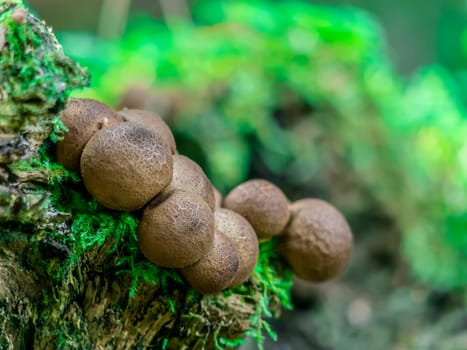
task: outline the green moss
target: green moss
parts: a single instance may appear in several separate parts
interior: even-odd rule
[[[2,101],[0,108],[0,113],[4,118],[0,122],[0,131],[5,132],[12,132],[25,131],[31,127],[37,126],[42,116],[57,113],[64,104],[66,99],[72,90],[89,84],[89,74],[72,60],[63,54],[63,50],[45,23],[29,14],[25,23],[21,24],[15,23],[11,17],[13,10],[17,8],[23,8],[22,1],[7,1],[0,9],[0,24],[5,37],[5,45],[1,47],[0,64],[1,73],[0,78],[0,94]],[[44,121],[50,124],[56,124],[52,118],[48,118]]]

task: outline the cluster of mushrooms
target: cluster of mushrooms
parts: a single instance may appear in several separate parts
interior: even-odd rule
[[[276,236],[280,236],[278,248],[297,276],[308,281],[321,282],[336,276],[346,265],[352,248],[352,233],[344,217],[331,205],[319,199],[305,199],[290,203],[281,190],[266,180],[250,180],[234,188],[223,200],[221,195],[213,186],[199,165],[190,159],[177,153],[174,137],[166,123],[157,115],[148,111],[125,109],[117,112],[107,105],[93,99],[70,99],[62,113],[62,121],[68,129],[56,146],[57,161],[68,169],[80,172],[86,189],[102,206],[118,211],[138,211],[141,216],[138,229],[139,244],[142,254],[157,266],[178,269],[190,285],[200,293],[211,294],[242,284],[252,275],[258,258],[258,241],[264,241]]]

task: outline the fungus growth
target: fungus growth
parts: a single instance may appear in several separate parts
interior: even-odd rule
[[[323,282],[336,276],[347,264],[352,248],[352,234],[349,226],[342,214],[334,207],[325,201],[314,199],[304,199],[296,202],[291,205],[292,216],[290,222],[281,238],[280,251],[288,262],[297,276],[303,279],[314,282]]]
[[[239,261],[235,247],[229,239],[220,232],[216,231],[212,249],[203,257],[197,262],[190,266],[184,268],[180,270],[182,274],[187,281],[194,289],[203,294],[212,294],[221,292],[231,284],[238,270],[239,265]]]
[[[225,207],[234,211],[242,215],[248,220],[255,230],[260,240],[269,239],[280,234],[286,225],[289,219],[289,204],[287,199],[283,192],[276,186],[268,181],[260,179],[255,179],[244,182],[232,190],[226,197],[224,201]]]
[[[170,192],[178,189],[197,194],[206,202],[213,212],[215,208],[215,196],[214,189],[210,181],[200,166],[192,160],[185,156],[176,154],[173,157],[173,176],[171,182],[163,192]]]
[[[182,268],[195,263],[205,255],[212,247],[214,236],[214,216],[211,210],[204,200],[196,194],[180,190],[176,190],[168,195],[155,198],[145,209],[139,226],[139,242],[142,253],[151,261],[158,266],[176,268]]]
[[[128,122],[115,125],[102,130],[94,135],[88,142],[83,150],[81,157],[81,174],[87,190],[100,204],[111,209],[126,211],[139,210],[168,185],[172,177],[173,166],[171,154],[167,145],[160,135],[146,128]]]
[[[166,268],[177,268],[192,287],[200,293],[207,294],[217,293],[229,287],[235,287],[247,281],[251,276],[258,260],[259,246],[258,240],[267,240],[279,235],[280,245],[279,250],[297,276],[313,282],[320,282],[336,276],[346,265],[351,251],[352,235],[349,227],[343,216],[332,206],[321,200],[305,199],[293,203],[289,208],[289,200],[278,187],[268,181],[260,179],[251,180],[237,186],[222,201],[222,196],[214,187],[200,166],[190,159],[176,153],[176,144],[170,129],[158,115],[140,110],[121,110],[118,115],[109,107],[97,101],[72,99],[62,113],[62,117],[69,130],[57,145],[57,160],[70,169],[76,169],[78,161],[86,189],[102,205],[108,208],[123,211],[142,210],[138,228],[139,246],[143,255],[155,265]]]
[[[172,154],[176,154],[176,145],[174,137],[169,127],[162,118],[158,115],[152,112],[143,110],[133,109],[123,109],[117,112],[123,119],[124,121],[131,122],[152,130],[161,136],[165,141],[172,153]]]
[[[220,208],[215,211],[215,222],[216,232],[221,233],[231,240],[238,256],[239,264],[238,270],[229,286],[232,287],[239,285],[246,281],[252,274],[257,262],[259,253],[257,236],[254,230],[247,220],[240,215],[230,210]]]
[[[68,130],[63,136],[62,140],[58,141],[56,145],[56,151],[57,161],[65,167],[70,170],[76,171],[80,169],[80,160],[81,154],[86,144],[93,135],[98,131],[106,127],[119,123],[123,121],[110,106],[95,100],[89,99],[77,99],[73,98],[68,101],[66,108],[62,111],[61,116],[62,121]]]

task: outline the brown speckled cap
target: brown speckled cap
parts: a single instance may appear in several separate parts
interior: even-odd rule
[[[180,270],[182,274],[187,281],[194,289],[203,294],[210,294],[219,293],[230,285],[238,269],[238,259],[235,248],[229,239],[219,232],[215,232],[213,248],[202,258],[194,264]]]
[[[303,279],[314,282],[321,282],[331,279],[344,269],[349,259],[352,249],[352,232],[347,222],[341,213],[332,205],[324,201],[316,199],[305,199],[292,203],[291,208],[291,220],[280,239],[279,251],[286,259],[297,276]]]
[[[247,219],[253,227],[259,239],[267,239],[280,234],[286,225],[289,219],[289,203],[286,197],[278,187],[268,181],[259,179],[250,180],[241,184],[232,190],[226,197],[224,201],[224,207],[238,213]]]
[[[169,147],[169,148],[173,154],[176,153],[176,145],[174,137],[169,127],[161,117],[157,114],[149,111],[136,109],[124,109],[119,111],[118,110],[118,114],[126,121],[141,125],[153,130],[157,133],[161,135]]]
[[[138,230],[140,250],[153,263],[162,267],[181,268],[193,264],[206,255],[213,245],[214,235],[214,216],[211,210],[201,197],[193,193],[177,190],[166,197],[154,199],[145,209]]]
[[[229,286],[232,287],[239,285],[246,281],[252,275],[258,259],[259,249],[258,240],[255,232],[252,227],[246,219],[237,213],[227,209],[220,209],[215,210],[215,222],[216,232],[220,232],[230,239],[236,250],[239,262],[239,267],[234,279]]]
[[[57,162],[61,164],[67,169],[77,171],[80,169],[80,160],[81,154],[86,144],[94,134],[104,128],[124,121],[110,106],[95,100],[89,99],[81,99],[71,98],[68,102],[61,114],[62,121],[69,130],[63,135],[63,139],[57,142],[56,147]]]
[[[121,123],[106,128],[95,134],[86,145],[81,156],[81,174],[87,190],[100,204],[111,209],[130,211],[140,209],[166,187],[171,181],[173,168],[172,157],[167,145],[159,135],[143,127],[130,123]]]

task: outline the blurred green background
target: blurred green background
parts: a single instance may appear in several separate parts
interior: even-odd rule
[[[264,177],[279,185],[291,200],[310,196],[328,199],[345,213],[355,233],[355,249],[349,269],[334,281],[318,286],[297,281],[294,291],[295,312],[286,312],[275,325],[280,340],[266,343],[266,349],[467,349],[467,85],[467,3],[463,1],[284,1],[82,0],[78,2],[51,0],[29,0],[29,4],[56,30],[66,53],[90,69],[93,85],[75,96],[93,97],[115,106],[149,109],[159,112],[173,129],[180,153],[188,155],[201,164],[215,185],[224,193],[247,178]]]

